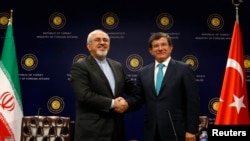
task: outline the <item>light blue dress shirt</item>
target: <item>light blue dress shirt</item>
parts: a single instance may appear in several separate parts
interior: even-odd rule
[[[106,59],[105,59],[101,61],[99,60],[97,60],[97,61],[99,65],[103,71],[108,80],[112,90],[114,96],[115,92],[115,81],[113,73],[111,68],[108,63]]]

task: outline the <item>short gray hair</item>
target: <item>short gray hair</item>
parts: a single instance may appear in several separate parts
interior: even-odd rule
[[[100,29],[96,29],[92,31],[88,34],[87,39],[87,43],[91,42],[92,40],[93,33],[94,34],[97,32],[102,32],[106,34],[107,34],[108,39],[109,39],[110,41],[109,36],[104,30]]]

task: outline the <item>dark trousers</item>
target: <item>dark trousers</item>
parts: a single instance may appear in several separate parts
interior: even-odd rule
[[[155,134],[154,139],[154,141],[162,141],[160,137],[160,132],[159,134],[158,126],[156,126]]]

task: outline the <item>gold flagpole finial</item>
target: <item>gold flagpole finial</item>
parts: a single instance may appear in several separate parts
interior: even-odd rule
[[[13,22],[13,10],[11,8],[10,12],[10,15],[9,24],[12,24]]]
[[[238,3],[235,3],[234,0],[232,0],[232,4],[236,7],[236,22],[239,22],[239,16],[238,11],[238,7],[242,2],[243,4],[243,0],[238,0]]]
[[[238,3],[235,3],[234,0],[232,0],[233,5],[235,5],[236,7],[239,6],[242,2],[243,4],[243,0],[238,0]]]

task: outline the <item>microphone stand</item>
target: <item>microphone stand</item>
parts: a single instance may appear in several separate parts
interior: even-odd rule
[[[169,110],[167,110],[168,112],[169,117],[171,124],[175,137],[176,141],[178,141],[178,140],[175,128],[173,122],[171,114]]]

